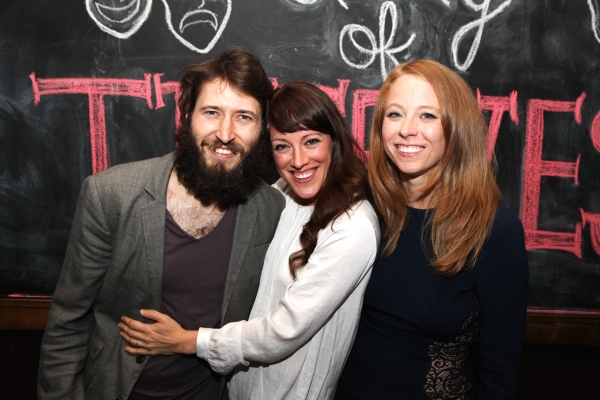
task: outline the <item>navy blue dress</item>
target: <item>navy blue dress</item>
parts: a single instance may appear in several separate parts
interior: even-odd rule
[[[376,262],[365,295],[363,309],[356,339],[338,385],[336,399],[511,399],[516,397],[518,375],[525,328],[528,282],[528,268],[522,223],[505,207],[500,204],[491,232],[473,269],[464,269],[451,279],[437,273],[429,265],[425,252],[431,253],[430,231],[422,229],[428,211],[410,208],[403,233],[393,254]],[[474,371],[469,359],[469,345],[479,338],[480,360],[478,371]]]

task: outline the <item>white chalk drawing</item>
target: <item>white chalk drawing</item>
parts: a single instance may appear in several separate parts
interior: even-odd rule
[[[152,0],[86,0],[85,4],[88,13],[101,30],[110,34],[120,39],[126,39],[138,31],[138,30],[147,19],[151,10]]]
[[[456,68],[461,71],[465,71],[471,66],[479,47],[485,23],[503,11],[507,7],[508,7],[513,0],[506,0],[493,11],[488,14],[489,10],[490,0],[485,0],[480,3],[482,4],[476,4],[471,0],[463,0],[464,4],[473,11],[477,12],[481,11],[481,16],[480,18],[465,25],[458,30],[453,39],[451,44],[452,60]],[[477,32],[464,62],[461,63],[458,59],[458,48],[465,35],[474,28],[477,28]]]
[[[393,54],[403,51],[408,48],[416,37],[413,32],[407,42],[400,46],[395,48],[390,48],[394,40],[398,26],[398,14],[396,6],[392,1],[386,1],[380,6],[379,23],[379,45],[374,34],[369,28],[356,24],[350,24],[345,26],[342,30],[339,37],[339,50],[342,57],[345,62],[352,67],[359,69],[365,69],[370,66],[378,55],[380,56],[380,67],[382,79],[385,79],[388,72],[386,68],[386,57],[390,59],[394,65],[400,64]],[[343,48],[343,41],[346,34],[357,51],[368,56],[365,62],[358,63],[354,63],[347,57]],[[358,43],[353,35],[360,33],[365,35],[369,41],[371,48],[367,48]],[[388,12],[392,22],[392,27],[390,31],[390,35],[386,40],[385,35],[386,28],[385,26]]]
[[[322,0],[293,0],[296,1],[298,3],[305,5],[311,5],[316,3]],[[347,4],[342,0],[338,0],[341,6],[347,10],[348,8]]]
[[[162,0],[165,7],[165,17],[168,28],[176,39],[192,51],[200,53],[208,53],[214,46],[221,36],[230,18],[232,6],[232,0],[220,0],[210,2],[211,11],[204,0]],[[147,19],[152,7],[152,0],[86,0],[86,8],[90,16],[100,29],[120,39],[126,39],[135,34]],[[190,27],[201,24],[206,24],[215,32],[207,43],[206,36],[194,34]],[[219,24],[219,15],[223,16]]]
[[[205,6],[205,1],[201,0],[201,4],[197,8],[183,7],[180,5],[188,3],[180,0],[162,0],[165,6],[165,12],[166,22],[171,32],[180,42],[193,51],[204,54],[209,52],[214,46],[216,42],[221,36],[230,18],[232,5],[232,0],[228,0],[221,2],[221,6],[225,6],[223,21],[219,25],[218,18],[218,13],[204,8]],[[215,33],[214,37],[203,47],[199,47],[197,42],[198,38],[191,35],[184,37],[184,31],[191,26],[199,24],[208,24],[214,29]],[[179,20],[178,29],[174,29],[173,20]],[[173,8],[168,4],[172,2]],[[216,5],[216,3],[210,5]]]
[[[600,22],[598,18],[598,14],[600,11],[599,4],[598,6],[597,0],[588,0],[588,5],[590,9],[591,15],[591,20],[592,30],[597,41],[600,43]]]

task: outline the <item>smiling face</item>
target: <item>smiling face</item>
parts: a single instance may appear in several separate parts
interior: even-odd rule
[[[229,170],[238,164],[244,155],[259,138],[261,130],[261,107],[257,100],[236,90],[223,80],[215,79],[204,84],[196,102],[191,118],[191,129],[209,167],[220,165]]]
[[[274,159],[277,170],[282,178],[286,181],[293,191],[299,204],[306,205],[313,204],[327,176],[331,162],[331,139],[330,135],[310,130],[303,130],[290,133],[282,133],[271,127],[270,133]]]
[[[444,155],[445,147],[444,133],[442,128],[440,110],[437,97],[431,85],[425,80],[419,77],[411,75],[404,75],[392,84],[387,98],[382,129],[382,137],[387,155],[399,169],[403,186],[411,193],[416,193],[426,185],[428,176],[431,171],[439,162]]]

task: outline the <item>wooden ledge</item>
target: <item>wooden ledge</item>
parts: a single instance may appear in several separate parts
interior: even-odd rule
[[[0,298],[0,330],[44,330],[48,320],[48,316],[51,300],[47,299],[10,298]]]
[[[583,312],[579,313],[567,312],[563,313],[554,311],[532,309],[528,311],[525,341],[528,344],[546,344],[567,345],[600,346],[600,312]],[[6,298],[0,298],[0,330],[44,330],[47,323],[50,304],[50,299]]]
[[[527,320],[525,342],[528,344],[546,344],[569,345],[600,346],[600,314],[588,313],[590,314],[568,314],[546,313],[542,311],[530,312],[527,314]]]

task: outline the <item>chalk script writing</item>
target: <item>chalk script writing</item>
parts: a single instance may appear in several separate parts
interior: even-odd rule
[[[600,13],[600,8],[598,5],[597,0],[588,0],[588,5],[590,9],[591,15],[591,24],[594,35],[597,41],[600,43],[600,23],[598,14]]]
[[[321,0],[293,0],[301,4],[308,5],[316,3],[317,2]],[[338,0],[338,1],[343,8],[348,9],[348,7],[346,3],[342,0]]]
[[[396,48],[390,48],[394,40],[398,26],[398,12],[395,4],[390,1],[386,1],[380,6],[379,23],[379,43],[378,45],[374,34],[369,28],[356,24],[350,24],[345,26],[342,30],[339,37],[339,51],[344,61],[350,66],[359,69],[365,69],[370,66],[378,55],[380,56],[380,65],[382,80],[386,77],[388,72],[386,68],[386,56],[392,61],[394,65],[398,65],[398,60],[392,55],[404,50],[410,46],[415,37],[414,32],[410,37],[406,43]],[[346,56],[343,46],[343,41],[346,34],[355,48],[360,53],[369,55],[366,61],[359,63],[354,63]],[[357,42],[354,35],[359,32],[365,34],[370,43],[371,48],[366,48]],[[385,39],[385,29],[386,19],[388,12],[391,18],[392,24],[389,38]]]
[[[550,176],[573,180],[578,185],[580,154],[572,161],[557,161],[542,159],[544,132],[544,112],[571,113],[576,124],[582,125],[581,109],[587,94],[583,93],[574,101],[560,101],[540,99],[530,99],[527,104],[526,139],[523,170],[521,217],[525,231],[527,249],[545,249],[566,251],[582,258],[582,229],[584,225],[590,225],[590,236],[593,250],[600,256],[600,215],[580,210],[581,221],[575,224],[574,232],[558,232],[539,229],[539,213],[542,177]],[[179,96],[179,82],[161,82],[162,73],[146,74],[142,80],[127,79],[61,78],[39,79],[33,72],[30,76],[34,97],[34,104],[39,104],[42,96],[65,94],[87,94],[89,102],[90,142],[93,174],[110,167],[106,136],[106,123],[104,109],[104,96],[130,96],[145,99],[149,108],[153,109],[151,87],[153,82],[157,109],[164,107],[164,96],[173,95],[176,103]],[[488,143],[488,158],[493,153],[503,114],[508,112],[512,123],[519,125],[517,106],[518,93],[514,90],[507,96],[485,96],[476,91],[480,109],[491,113]],[[365,148],[367,109],[375,105],[378,91],[370,89],[355,89],[352,94],[352,133],[361,147]],[[350,80],[338,79],[338,87],[319,85],[333,100],[342,114],[346,116],[345,103]],[[591,125],[590,134],[595,147],[600,153],[600,111],[598,111]],[[278,85],[277,79],[271,78],[274,85]],[[175,121],[179,120],[176,107]]]
[[[190,0],[162,0],[165,7],[165,17],[168,28],[176,39],[192,51],[204,54],[210,51],[221,36],[227,24],[231,14],[232,0],[221,0],[217,2],[211,2],[211,7],[219,8],[218,12],[207,9],[205,0]],[[124,4],[125,0],[86,0],[86,8],[90,16],[100,29],[120,39],[126,39],[138,31],[142,24],[147,20],[151,10],[152,0],[132,0]],[[215,33],[206,44],[204,35],[198,35],[188,31],[191,26],[203,24],[210,26]],[[172,20],[178,21],[176,30]],[[219,13],[224,16],[219,24]]]
[[[466,71],[471,65],[474,60],[476,54],[479,47],[485,23],[490,20],[504,10],[513,0],[507,0],[501,4],[493,11],[488,14],[491,0],[484,0],[481,4],[477,4],[470,0],[463,0],[464,4],[475,12],[481,11],[481,17],[478,19],[467,24],[460,28],[454,36],[451,45],[452,59],[456,68],[462,71]],[[477,28],[477,32],[474,38],[465,61],[461,63],[458,58],[458,51],[461,42],[467,33],[474,28]]]

